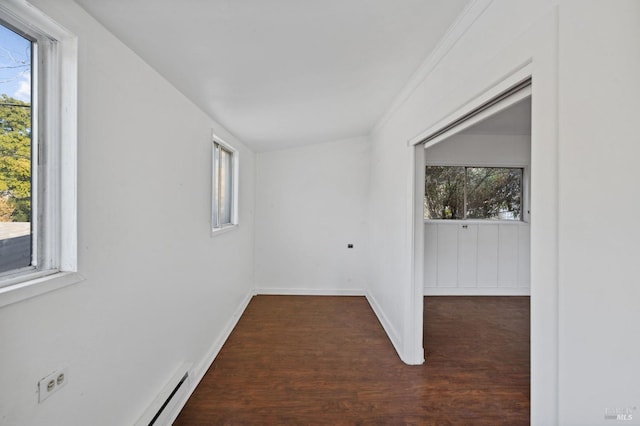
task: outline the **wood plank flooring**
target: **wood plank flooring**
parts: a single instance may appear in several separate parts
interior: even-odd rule
[[[255,296],[232,334],[176,421],[175,425],[349,425],[353,424],[400,425],[529,425],[530,364],[529,357],[529,297],[425,297],[425,321],[426,363],[420,366],[408,366],[401,362],[364,297]]]

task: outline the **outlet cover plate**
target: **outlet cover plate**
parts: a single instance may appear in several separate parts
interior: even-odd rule
[[[66,367],[55,371],[43,378],[38,382],[38,402],[41,403],[45,400],[50,396],[66,385],[68,381],[68,374]]]

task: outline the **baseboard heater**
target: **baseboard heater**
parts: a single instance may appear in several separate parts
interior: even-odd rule
[[[168,382],[149,407],[135,424],[135,426],[159,426],[168,425],[174,418],[176,405],[182,398],[189,387],[189,370],[190,364],[184,364],[177,371]]]

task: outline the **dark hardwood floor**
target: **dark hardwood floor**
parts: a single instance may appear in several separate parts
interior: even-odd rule
[[[431,425],[529,425],[530,364],[529,357],[529,297],[425,297],[425,322],[426,364],[419,366],[408,366],[401,362],[364,297],[257,296],[253,298],[235,329],[178,418],[175,425],[324,425],[328,424]]]

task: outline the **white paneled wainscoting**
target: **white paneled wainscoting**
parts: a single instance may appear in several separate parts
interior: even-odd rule
[[[429,220],[425,222],[425,244],[424,291],[425,295],[530,295],[530,223],[515,221]]]

